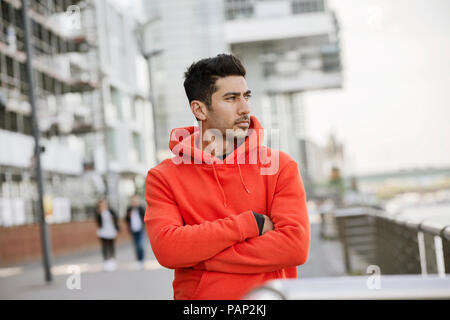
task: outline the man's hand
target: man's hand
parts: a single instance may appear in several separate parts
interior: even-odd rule
[[[262,233],[262,235],[269,231],[274,230],[274,226],[272,220],[266,215],[264,215],[264,219],[265,219],[263,228]]]

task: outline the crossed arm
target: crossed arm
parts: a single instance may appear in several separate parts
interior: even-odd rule
[[[292,161],[282,168],[277,183],[270,212],[265,224],[266,231],[271,228],[269,223],[273,222],[273,231],[264,232],[260,237],[256,221],[251,210],[222,219],[206,222],[196,225],[184,225],[173,198],[168,187],[158,173],[150,171],[147,180],[146,198],[148,203],[145,220],[152,247],[159,262],[169,268],[191,267],[203,270],[233,273],[256,273],[274,271],[283,268],[303,264],[308,256],[310,236],[304,189],[296,163]]]

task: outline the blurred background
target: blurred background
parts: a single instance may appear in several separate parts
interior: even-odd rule
[[[136,270],[130,235],[123,228],[118,237],[118,269],[113,273],[103,272],[95,221],[95,207],[100,197],[106,197],[123,225],[130,196],[137,193],[144,207],[144,185],[147,171],[171,155],[167,146],[171,128],[196,125],[183,89],[183,73],[192,62],[226,52],[239,56],[247,71],[247,82],[252,92],[252,111],[266,130],[279,129],[278,141],[266,140],[267,146],[276,145],[297,160],[306,189],[312,234],[310,259],[299,270],[299,278],[333,277],[365,274],[369,265],[379,265],[382,274],[436,274],[443,278],[450,272],[450,125],[450,2],[446,0],[66,0],[28,0],[36,120],[40,135],[44,220],[48,224],[47,245],[41,235],[42,227],[35,147],[27,68],[26,40],[21,0],[0,0],[0,298],[171,299],[172,272],[159,266],[146,239],[146,259],[144,270]],[[66,289],[67,265],[81,265],[84,290]],[[48,248],[53,280],[43,279],[41,262],[44,247]]]

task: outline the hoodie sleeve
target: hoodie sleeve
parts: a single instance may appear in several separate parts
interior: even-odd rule
[[[290,161],[282,170],[278,178],[271,210],[269,216],[274,224],[274,230],[270,231],[259,237],[251,238],[244,242],[235,244],[212,258],[202,262],[193,268],[199,269],[230,273],[256,273],[276,271],[280,269],[304,264],[308,258],[310,242],[310,228],[306,203],[306,195],[296,161]]]
[[[247,211],[225,218],[194,225],[185,225],[170,188],[157,170],[153,169],[148,172],[146,183],[146,196],[147,206],[144,220],[152,248],[159,263],[165,267],[173,269],[193,266],[204,260],[209,259],[223,250],[237,243],[249,238],[258,236],[259,230],[252,211]]]

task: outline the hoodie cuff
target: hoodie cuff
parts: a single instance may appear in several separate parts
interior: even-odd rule
[[[264,215],[253,212],[254,216],[258,226],[259,232],[260,237],[262,234],[265,221]]]
[[[254,216],[253,211],[249,210],[242,213],[242,214],[238,215],[238,221],[239,219],[238,225],[240,236],[240,240],[238,241],[243,241],[247,239],[248,238],[257,237],[259,234],[259,229]]]

